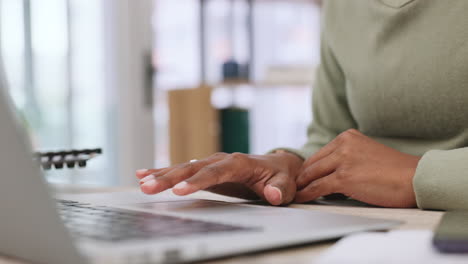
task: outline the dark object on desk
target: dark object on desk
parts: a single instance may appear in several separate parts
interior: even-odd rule
[[[435,232],[433,240],[433,244],[440,252],[447,253],[468,253],[468,211],[449,211],[444,215]]]
[[[53,168],[58,169],[69,168],[69,169],[77,167],[82,168],[86,167],[87,161],[101,154],[103,149],[99,148],[97,149],[92,149],[76,150],[53,152],[39,152],[35,154],[35,158],[40,164],[44,170],[49,170]]]
[[[232,153],[236,152],[245,153],[250,153],[249,140],[249,114],[248,110],[232,107],[234,108],[229,108],[220,110],[221,128],[221,152]]]
[[[236,105],[235,94],[236,85],[231,86],[232,106],[220,110],[221,143],[221,151],[228,153],[240,152],[241,153],[249,153],[250,151],[249,141],[250,141],[249,135],[250,131],[249,124],[249,110]],[[223,75],[223,80],[228,83],[231,82],[242,82],[242,80],[247,80],[248,76],[248,66],[242,67],[236,60],[232,59],[225,62],[222,69]]]

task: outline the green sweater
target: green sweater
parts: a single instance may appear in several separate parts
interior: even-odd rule
[[[406,153],[422,156],[414,178],[414,188],[418,206],[424,209],[468,209],[468,0],[445,1],[441,0],[325,0],[321,54],[322,62],[318,71],[317,82],[313,90],[313,121],[308,131],[308,142],[302,149],[293,151],[306,159],[345,130],[355,128],[379,142]]]

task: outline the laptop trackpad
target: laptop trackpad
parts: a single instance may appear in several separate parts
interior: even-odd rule
[[[238,211],[236,212],[243,211],[257,210],[259,209],[240,204],[230,203],[218,201],[202,200],[191,200],[175,201],[165,202],[143,203],[133,204],[129,206],[139,208],[156,212],[160,211],[183,212],[189,213],[191,212],[218,213],[224,211],[230,211],[228,212]]]

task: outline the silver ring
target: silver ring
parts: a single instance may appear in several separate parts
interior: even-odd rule
[[[192,159],[192,161],[191,159],[189,163],[194,163],[198,161],[197,159]]]

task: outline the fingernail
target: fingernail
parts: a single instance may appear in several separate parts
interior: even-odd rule
[[[268,185],[268,188],[273,191],[269,195],[268,199],[269,197],[270,202],[277,205],[281,204],[283,200],[282,199],[282,193],[280,189],[271,185]]]
[[[143,174],[147,172],[149,170],[147,169],[140,169],[136,171],[138,174]]]
[[[157,185],[157,181],[155,180],[150,180],[146,182],[142,185],[142,187],[149,188],[153,188]]]
[[[154,180],[155,179],[154,175],[150,175],[148,176],[147,176],[140,180],[140,184],[143,184],[150,180]]]
[[[282,201],[282,193],[280,189],[276,187],[272,186],[271,187],[277,192],[275,192],[277,196],[278,197],[276,197],[278,201]]]
[[[173,189],[180,190],[186,189],[187,188],[189,184],[185,181],[184,181],[182,182],[181,182],[174,186]]]

